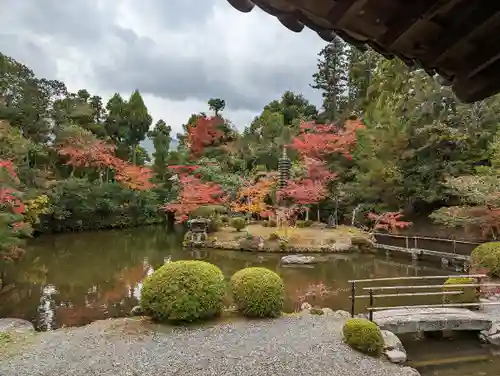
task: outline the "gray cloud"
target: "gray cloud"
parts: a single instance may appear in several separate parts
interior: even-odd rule
[[[0,52],[8,56],[13,57],[27,66],[30,67],[36,66],[38,74],[44,77],[54,78],[57,74],[57,66],[53,59],[50,59],[39,45],[16,35],[10,34],[0,34]]]
[[[319,94],[310,90],[311,75],[315,67],[315,57],[321,43],[314,33],[298,35],[285,30],[273,17],[249,14],[243,16],[232,9],[221,23],[212,19],[227,11],[226,0],[145,0],[139,3],[129,0],[118,0],[103,4],[97,0],[46,0],[42,1],[22,0],[6,0],[3,9],[9,9],[8,14],[0,14],[0,22],[12,25],[11,34],[0,33],[0,50],[30,66],[39,74],[51,77],[57,73],[56,60],[75,59],[88,67],[89,84],[105,92],[130,92],[137,88],[143,93],[173,101],[198,100],[205,102],[209,97],[220,97],[226,100],[228,109],[258,111],[268,102],[277,98],[287,89],[301,92],[317,101]],[[261,17],[240,19],[251,22],[246,30],[240,31],[243,39],[232,38],[232,33],[240,27],[237,17]],[[120,23],[124,10],[140,24],[133,25]]]
[[[188,28],[190,29],[199,27],[203,25],[207,19],[211,17],[214,11],[217,1],[213,0],[170,0],[166,1],[150,0],[143,0],[139,2],[141,11],[147,13],[147,15],[163,25],[167,29],[171,29],[175,30]]]
[[[307,85],[310,81],[310,76],[300,71],[295,71],[286,66],[278,64],[269,66],[245,63],[239,64],[236,71],[245,77],[245,82],[239,84],[231,80],[227,73],[231,68],[231,61],[221,56],[214,61],[209,61],[196,57],[185,57],[161,51],[160,47],[150,38],[141,38],[127,34],[127,44],[119,59],[112,64],[96,63],[94,67],[95,79],[104,88],[111,87],[118,91],[129,91],[139,88],[142,92],[165,98],[180,101],[194,98],[204,101],[211,97],[220,97],[226,99],[228,107],[237,110],[247,110],[258,111],[268,102],[278,97],[286,90],[299,87],[307,89]]]

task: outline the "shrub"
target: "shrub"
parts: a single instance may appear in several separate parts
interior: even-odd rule
[[[380,330],[375,323],[365,319],[357,318],[352,318],[347,320],[343,327],[343,334],[345,342],[350,346],[362,352],[373,355],[378,355],[383,351],[384,341]]]
[[[311,227],[314,222],[311,220],[305,220],[304,223],[304,227]]]
[[[297,226],[295,227],[302,228],[306,227],[305,225],[305,221],[301,220],[297,220],[295,224]]]
[[[287,250],[288,248],[288,240],[286,239],[280,239],[279,244],[279,249],[283,251]]]
[[[470,278],[466,277],[456,278],[452,277],[448,278],[444,284],[443,291],[462,291],[462,294],[458,295],[444,295],[444,299],[445,303],[455,304],[468,303],[475,303],[479,301],[479,295],[477,289],[474,287],[466,287],[462,288],[456,287],[447,287],[447,285],[475,284],[474,278]]]
[[[217,217],[213,217],[208,224],[207,232],[210,233],[216,232],[219,231],[222,226],[222,221]]]
[[[489,274],[494,277],[500,277],[500,242],[489,242],[481,244],[475,248],[472,252],[471,257],[471,261],[472,267],[477,268],[483,268],[487,269]]]
[[[221,313],[224,306],[223,302],[226,286],[223,275],[220,269],[214,265],[203,261],[191,260],[173,262],[163,265],[145,280],[141,293],[141,305],[145,311],[155,319],[161,321],[192,321],[214,317]]]
[[[219,218],[223,224],[229,223],[229,216],[227,215],[221,215]]]
[[[280,276],[274,272],[268,269],[260,267],[251,267],[240,270],[233,275],[231,279],[231,288],[234,301],[239,311],[249,317],[276,317],[280,315],[284,302],[284,285]]]
[[[271,218],[268,222],[268,226],[271,227],[277,227],[277,223],[276,220],[272,219]]]
[[[205,218],[214,216],[220,214],[225,214],[229,211],[224,206],[218,205],[203,205],[194,210],[191,214],[192,217],[205,217]]]
[[[280,240],[281,237],[280,236],[277,231],[275,231],[270,234],[269,233],[268,240],[272,241],[276,240]]]
[[[237,231],[241,231],[242,229],[246,227],[246,222],[244,218],[238,217],[234,217],[236,218],[232,218],[230,222],[231,226],[237,230]]]

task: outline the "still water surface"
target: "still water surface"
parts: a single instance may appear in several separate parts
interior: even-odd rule
[[[451,273],[429,265],[388,259],[371,255],[336,255],[326,256],[324,261],[311,267],[280,267],[279,262],[281,255],[232,251],[202,250],[184,250],[180,247],[182,235],[166,232],[162,227],[150,227],[129,230],[66,234],[40,237],[28,245],[26,255],[16,267],[7,271],[4,280],[6,285],[0,293],[0,317],[17,317],[32,321],[38,330],[52,330],[60,327],[84,325],[105,318],[126,316],[138,302],[142,279],[166,262],[184,259],[202,259],[216,264],[228,277],[237,270],[250,266],[263,266],[278,272],[284,280],[286,288],[286,311],[291,312],[300,307],[299,299],[311,285],[323,283],[330,292],[325,296],[316,298],[316,304],[334,309],[350,310],[350,290],[349,279],[429,275],[439,275]],[[460,368],[453,371],[453,376],[478,375],[487,376],[500,374],[487,372],[500,369],[500,363],[495,364],[482,362],[460,374]],[[424,372],[428,375],[449,375],[446,368],[441,370],[431,369]],[[417,300],[407,301],[393,299],[382,304],[418,304]],[[363,304],[358,304],[357,309],[363,311]]]

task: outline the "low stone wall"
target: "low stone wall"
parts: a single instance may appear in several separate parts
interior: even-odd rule
[[[192,248],[206,248],[228,250],[233,250],[278,253],[341,253],[360,252],[360,248],[348,243],[343,243],[323,245],[317,246],[319,245],[288,245],[285,247],[280,247],[276,244],[270,244],[266,242],[255,244],[242,245],[241,242],[235,241],[205,241],[207,242],[191,243],[184,243],[185,247]]]

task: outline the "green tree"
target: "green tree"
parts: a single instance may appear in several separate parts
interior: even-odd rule
[[[136,165],[136,150],[140,142],[144,140],[152,122],[152,118],[148,112],[141,95],[137,89],[132,94],[126,106],[126,113],[128,125],[127,140],[127,146],[132,149],[132,163]]]
[[[317,72],[313,74],[313,79],[314,83],[311,88],[321,90],[323,101],[323,107],[326,120],[331,121],[337,120],[345,113],[348,101],[347,91],[348,71],[348,55],[347,44],[337,37],[333,41],[323,48],[319,53],[317,68]]]
[[[212,111],[214,111],[215,116],[219,116],[220,112],[224,110],[226,104],[224,100],[219,98],[212,98],[208,101],[209,109]]]
[[[153,168],[158,177],[161,181],[165,182],[169,176],[168,171],[168,163],[169,151],[171,140],[171,127],[166,125],[164,121],[160,119],[156,124],[154,128],[148,133],[148,137],[153,141],[155,151],[153,153]]]

